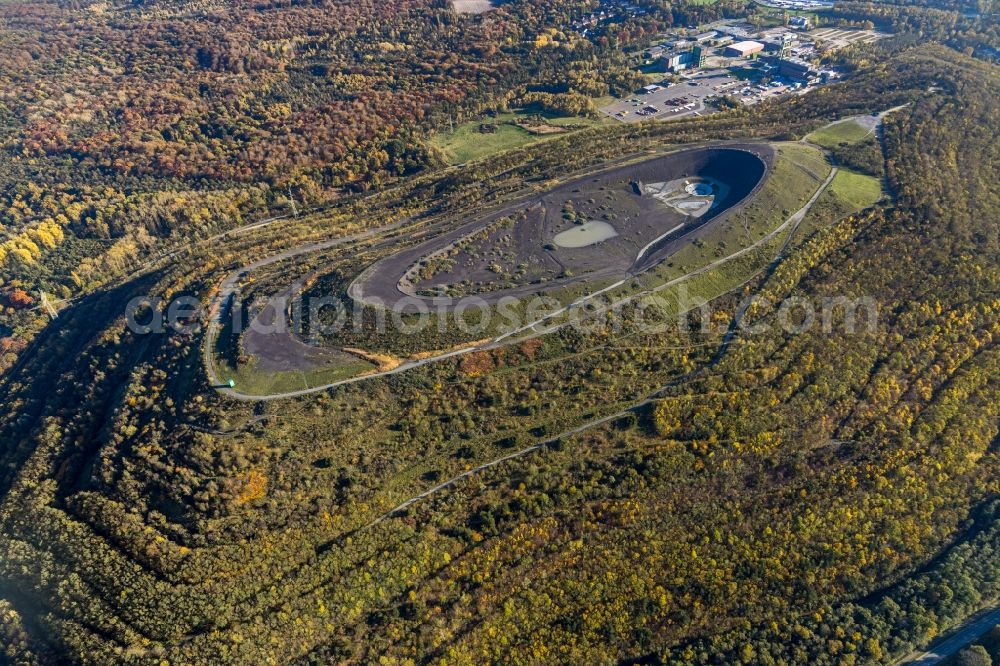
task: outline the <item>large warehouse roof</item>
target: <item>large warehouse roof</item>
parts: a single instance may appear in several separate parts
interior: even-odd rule
[[[726,56],[730,56],[745,57],[763,50],[764,46],[762,43],[754,41],[742,41],[731,45],[726,48],[725,53]]]
[[[728,48],[744,51],[751,51],[757,49],[763,49],[764,45],[759,42],[748,40],[731,44]]]

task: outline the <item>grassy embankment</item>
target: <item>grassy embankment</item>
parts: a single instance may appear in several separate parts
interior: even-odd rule
[[[806,141],[828,148],[833,148],[843,143],[856,143],[869,135],[871,131],[857,122],[853,119],[847,119],[823,127],[806,136]]]
[[[656,290],[658,302],[674,314],[701,305],[737,288],[762,272],[774,258],[787,237],[785,232],[763,242],[759,242],[807,203],[829,174],[830,166],[823,152],[815,147],[797,143],[777,144],[778,154],[773,173],[759,195],[743,210],[698,241],[682,249],[668,262],[595,300],[596,305],[611,303],[641,291]],[[815,229],[869,205],[881,196],[877,179],[842,170],[803,221]],[[337,365],[308,372],[256,373],[251,366],[244,365],[234,377],[240,390],[251,393],[281,392],[320,385],[370,371],[373,366],[361,360],[357,364]],[[579,284],[549,294],[566,304],[609,284]],[[756,244],[761,243],[740,256],[723,262],[719,266],[684,278],[688,274]],[[486,333],[477,332],[474,338],[481,339],[502,332],[490,330]],[[680,282],[666,289],[661,286],[681,278]],[[796,237],[797,242],[808,235],[801,232]]]
[[[235,389],[242,393],[253,395],[267,395],[297,391],[328,384],[360,375],[373,369],[375,365],[359,359],[355,364],[325,366],[305,371],[259,371],[251,364],[241,364],[235,372],[228,368],[235,383]]]
[[[458,125],[452,131],[442,132],[431,138],[429,144],[440,152],[450,164],[460,164],[482,158],[556,136],[560,136],[576,129],[598,125],[608,122],[607,118],[591,118],[579,116],[558,116],[527,110],[519,110],[491,117],[486,117]],[[519,121],[523,123],[539,116],[544,119],[544,124],[566,129],[562,132],[540,133],[531,131],[520,125]],[[479,131],[482,125],[496,125],[495,131],[486,133]]]
[[[883,198],[884,192],[879,178],[845,167],[841,165],[838,172],[827,191],[822,195],[800,226],[796,238],[801,239],[824,225],[857,211],[870,207]],[[849,146],[855,146],[865,141],[872,141],[870,130],[851,119],[847,119],[824,127],[806,136],[807,141],[833,150]]]
[[[668,261],[641,277],[643,289],[654,289],[747,248],[759,242],[807,203],[829,174],[830,166],[822,152],[815,148],[793,143],[776,144],[778,153],[773,172],[758,195],[741,211],[736,213],[701,239],[680,250]],[[785,234],[779,234],[743,254],[716,267],[690,277],[658,294],[659,299],[677,308],[696,306],[725,294],[760,273],[773,259],[785,238]]]

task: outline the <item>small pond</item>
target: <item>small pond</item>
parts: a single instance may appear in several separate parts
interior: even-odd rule
[[[553,241],[558,247],[567,248],[582,248],[602,242],[618,236],[617,232],[611,224],[598,220],[593,220],[564,231],[554,236]]]

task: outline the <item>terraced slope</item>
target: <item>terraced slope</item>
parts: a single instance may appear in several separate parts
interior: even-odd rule
[[[885,663],[1000,591],[996,553],[1000,400],[997,315],[1000,262],[996,167],[998,77],[986,66],[938,48],[907,51],[821,96],[763,110],[752,128],[738,115],[581,134],[475,166],[466,173],[443,172],[310,219],[181,254],[171,266],[72,304],[0,385],[0,643],[13,663],[603,663],[610,660],[680,663]],[[836,118],[906,104],[912,105],[887,119],[884,144],[891,204],[817,224],[802,244],[768,244],[760,273],[707,311],[707,323],[623,319],[584,331],[566,331],[310,396],[262,405],[232,401],[214,391],[203,370],[203,335],[170,331],[140,336],[127,328],[121,307],[134,296],[192,294],[207,304],[224,276],[250,256],[357,230],[381,210],[382,222],[521,195],[524,184],[675,141],[797,138]],[[802,323],[779,304],[864,294],[882,304],[875,328],[789,331],[780,322]],[[656,400],[638,411],[621,412],[656,390]],[[279,265],[257,282],[264,296]],[[393,508],[422,495],[423,499],[384,519]],[[738,311],[753,330],[734,326]],[[751,293],[765,297],[741,308]]]

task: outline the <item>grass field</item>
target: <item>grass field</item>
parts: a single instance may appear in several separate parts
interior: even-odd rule
[[[562,134],[536,135],[514,124],[515,120],[539,114],[523,111],[499,114],[496,118],[485,118],[464,123],[455,127],[453,131],[440,133],[431,138],[429,144],[440,151],[451,164],[459,164],[480,159],[498,153]],[[544,115],[545,119],[549,125],[573,128],[586,127],[602,124],[604,120],[574,116],[560,117]],[[483,133],[478,130],[483,123],[490,123],[498,126],[494,133]]]
[[[431,139],[431,145],[441,151],[449,162],[457,164],[475,160],[527,144],[538,138],[521,128],[508,124],[501,124],[493,134],[484,134],[479,132],[480,121],[474,121],[459,126],[452,132],[439,134]]]
[[[856,122],[852,118],[822,128],[806,136],[806,140],[828,148],[832,148],[843,143],[855,143],[869,135],[870,131]]]
[[[813,232],[852,213],[862,210],[874,204],[882,198],[883,194],[881,183],[877,178],[841,168],[826,191],[821,196],[801,224],[796,235],[796,240],[801,241]]]
[[[374,365],[358,358],[358,362],[342,365],[332,365],[305,371],[270,371],[262,372],[255,369],[252,363],[241,365],[236,371],[228,363],[216,361],[217,374],[224,379],[233,378],[235,385],[235,389],[241,393],[253,395],[265,395],[295,391],[323,385],[336,381],[356,376],[374,369]]]
[[[830,190],[836,196],[856,210],[864,209],[876,202],[882,195],[881,184],[877,178],[841,168],[831,183]]]

